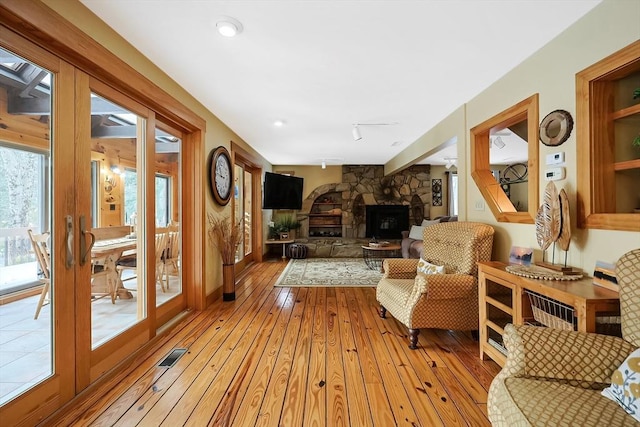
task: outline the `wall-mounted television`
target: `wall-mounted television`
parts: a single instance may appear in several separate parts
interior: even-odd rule
[[[303,178],[267,172],[265,173],[263,203],[263,209],[298,210],[302,208]]]

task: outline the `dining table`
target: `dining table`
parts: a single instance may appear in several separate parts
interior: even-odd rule
[[[96,241],[91,249],[92,262],[103,267],[103,274],[96,275],[92,283],[92,287],[99,289],[110,289],[109,284],[112,283],[117,297],[121,299],[129,299],[133,297],[130,291],[125,288],[116,267],[116,263],[122,256],[125,251],[135,251],[137,244],[137,239],[134,237],[123,236],[118,238],[99,240]]]

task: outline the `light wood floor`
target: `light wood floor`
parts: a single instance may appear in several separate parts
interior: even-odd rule
[[[273,288],[274,283],[286,264],[281,262],[265,262],[251,267],[251,271],[237,284],[237,301],[216,303],[187,322],[122,381],[93,395],[91,409],[82,413],[72,410],[57,420],[60,425],[179,426],[244,426],[263,425],[302,426],[390,426],[399,425],[422,426],[489,425],[486,413],[487,388],[500,368],[493,362],[479,360],[478,345],[467,333],[427,330],[421,331],[418,351],[408,350],[405,328],[392,318],[379,319],[374,288]],[[189,348],[188,352],[170,369],[155,366],[174,348]]]

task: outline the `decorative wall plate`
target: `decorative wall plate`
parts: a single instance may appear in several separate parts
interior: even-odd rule
[[[569,137],[573,128],[573,119],[570,113],[564,110],[554,110],[545,117],[540,124],[539,133],[539,137],[542,143],[548,146],[558,146],[565,142]]]

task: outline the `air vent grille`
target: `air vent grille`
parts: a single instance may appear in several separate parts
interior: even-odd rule
[[[183,348],[176,348],[178,349],[173,349],[167,356],[165,359],[160,362],[158,366],[161,367],[170,367],[174,365],[181,356],[187,352],[187,349]]]

